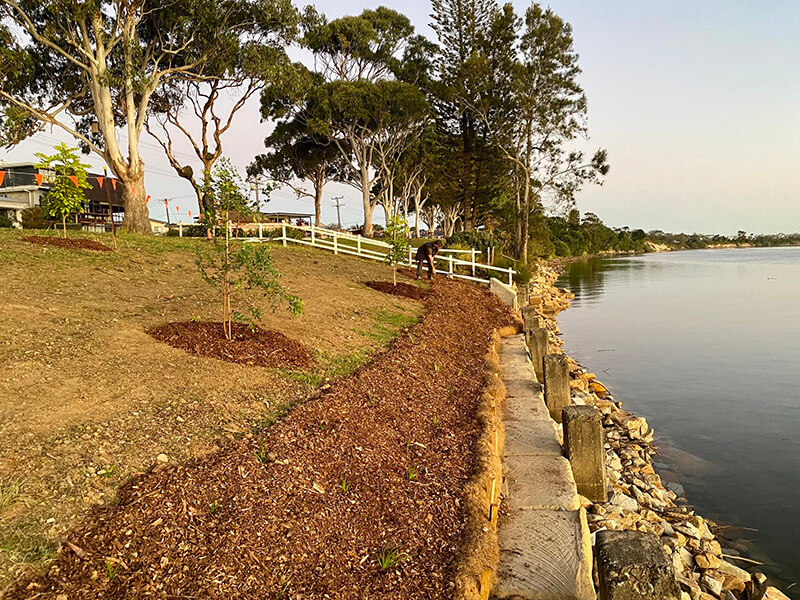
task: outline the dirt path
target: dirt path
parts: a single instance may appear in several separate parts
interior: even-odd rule
[[[259,439],[240,440],[222,452],[191,465],[165,469],[134,481],[123,491],[120,506],[99,511],[92,523],[72,535],[46,578],[11,592],[8,598],[213,598],[305,598],[399,599],[446,598],[452,593],[452,564],[457,554],[464,516],[462,506],[463,490],[472,468],[472,446],[478,431],[473,411],[482,385],[482,364],[492,329],[512,323],[510,312],[486,291],[466,283],[439,281],[426,301],[427,313],[423,320],[372,362],[294,410]],[[399,560],[384,569],[379,563],[394,551]]]

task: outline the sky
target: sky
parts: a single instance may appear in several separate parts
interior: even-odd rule
[[[667,3],[620,0],[554,0],[547,5],[571,24],[582,71],[580,78],[589,102],[589,152],[599,147],[608,149],[611,170],[604,185],[585,187],[576,198],[581,212],[593,212],[610,226],[686,232],[735,234],[740,229],[755,233],[800,232],[800,35],[800,2],[776,0],[677,0]],[[173,173],[155,142],[145,136],[141,147],[147,170],[146,187],[154,199],[170,198],[171,217],[186,219],[198,209],[191,188]],[[256,99],[242,111],[222,145],[242,174],[255,155],[264,151],[263,140],[270,132],[270,124],[261,122]],[[337,221],[332,196],[343,196],[342,222],[351,225],[361,221],[360,192],[348,186],[332,183],[326,188],[322,219],[328,224]],[[54,128],[8,152],[0,150],[0,161],[15,162],[33,159],[33,152],[47,152],[56,140],[70,140]],[[385,0],[381,3],[408,15],[420,33],[435,37],[429,26],[430,4],[421,0]],[[313,202],[285,189],[274,192],[265,209],[313,213]],[[316,7],[330,18],[357,13],[375,4],[357,0],[317,0]],[[152,217],[164,218],[164,203],[150,202]],[[512,3],[521,14],[530,4],[517,0]],[[102,169],[102,160],[87,157],[94,169]],[[383,216],[379,208],[374,215],[379,223]]]

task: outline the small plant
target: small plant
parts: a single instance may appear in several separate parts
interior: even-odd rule
[[[280,304],[285,304],[293,315],[303,313],[303,303],[301,299],[288,293],[277,281],[281,274],[273,267],[269,249],[265,244],[243,244],[231,234],[230,221],[232,215],[246,215],[253,212],[255,207],[249,202],[233,166],[224,158],[215,171],[205,191],[212,207],[203,212],[203,224],[211,231],[221,228],[225,234],[220,238],[215,237],[211,251],[197,250],[197,264],[203,280],[220,291],[222,306],[222,320],[226,340],[233,339],[233,321],[250,324],[251,331],[255,329],[254,320],[261,319],[262,313],[254,298],[242,293],[248,291],[257,292],[270,303],[272,310],[276,310]],[[232,299],[236,294],[245,296],[249,315],[233,310]]]
[[[202,317],[198,316],[192,316],[190,319],[190,321],[194,323],[199,323],[203,321]]]
[[[107,467],[98,471],[97,473],[100,477],[107,478],[112,478],[115,474],[116,465],[111,465]]]
[[[105,568],[108,579],[109,582],[113,581],[119,569],[120,565],[111,560],[107,559],[105,563]]]
[[[417,465],[413,465],[407,470],[406,475],[408,480],[410,481],[414,481],[417,477],[419,473],[419,466]]]
[[[62,221],[63,237],[67,238],[66,216],[80,212],[86,199],[83,190],[91,187],[87,180],[87,171],[89,165],[81,162],[76,149],[61,143],[54,147],[56,153],[52,155],[46,155],[40,152],[34,155],[40,160],[35,166],[39,169],[53,170],[55,174],[51,189],[44,198],[47,211],[51,216],[60,216]]]
[[[395,566],[404,560],[408,559],[409,555],[403,552],[398,547],[388,547],[381,550],[376,557],[376,560],[380,568],[385,571]]]
[[[343,493],[348,493],[351,487],[351,483],[348,481],[346,477],[342,477],[342,479],[340,483],[340,487]]]
[[[410,246],[409,237],[409,230],[407,222],[399,215],[394,215],[389,221],[386,228],[386,232],[384,236],[384,241],[389,244],[390,248],[384,260],[393,267],[393,285],[397,285],[396,278],[397,265],[402,263],[408,258]]]
[[[433,427],[437,427],[439,424],[439,419],[438,415],[434,415],[431,419],[431,423]]]
[[[219,504],[217,502],[213,502],[209,504],[209,514],[213,515],[217,512],[219,508]]]
[[[259,443],[259,447],[254,453],[258,461],[263,464],[269,462],[269,454],[264,448],[262,443]]]

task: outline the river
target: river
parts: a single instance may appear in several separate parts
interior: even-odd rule
[[[776,581],[789,597],[800,600],[800,363],[800,248],[699,250],[592,260],[570,264],[558,284],[576,293],[571,308],[559,315],[566,352],[598,376],[629,411],[647,417],[665,454],[659,464],[662,477],[681,492],[702,516],[740,527],[727,530],[728,546],[766,564],[760,569]]]

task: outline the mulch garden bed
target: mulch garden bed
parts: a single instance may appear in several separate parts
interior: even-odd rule
[[[51,246],[69,249],[79,249],[106,252],[113,252],[113,249],[101,243],[91,240],[79,238],[67,238],[44,236],[26,236],[21,240],[31,243],[47,246]]]
[[[303,344],[276,331],[257,328],[251,329],[249,325],[235,322],[232,326],[232,341],[225,338],[222,322],[176,322],[157,326],[146,331],[149,335],[172,346],[196,355],[220,359],[241,364],[268,367],[282,367],[292,369],[301,369],[312,365],[313,358],[311,350]]]
[[[463,282],[441,281],[429,292],[424,318],[383,353],[350,376],[336,381],[324,394],[301,405],[258,437],[237,440],[221,452],[196,463],[156,470],[123,488],[118,506],[103,509],[70,536],[46,576],[19,584],[6,598],[130,599],[134,598],[287,599],[443,599],[453,596],[454,562],[459,553],[465,519],[464,488],[473,470],[474,445],[481,427],[474,416],[483,385],[484,359],[493,329],[513,323],[511,312],[486,290]],[[391,565],[378,565],[394,549],[398,559]]]
[[[378,291],[403,297],[415,300],[424,300],[430,292],[411,284],[401,282],[394,286],[391,282],[377,281],[366,281],[364,285]]]

